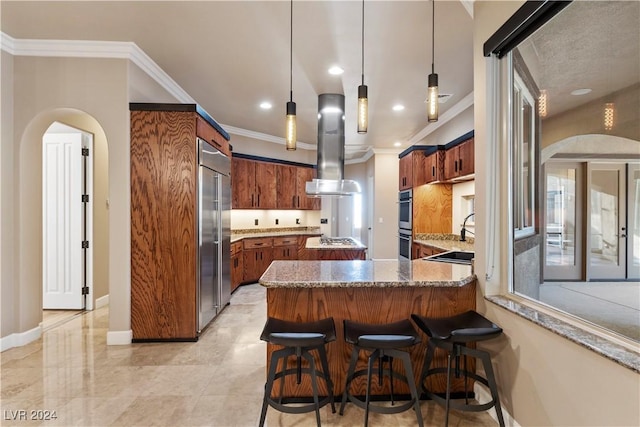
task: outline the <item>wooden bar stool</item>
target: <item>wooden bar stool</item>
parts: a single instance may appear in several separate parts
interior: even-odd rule
[[[445,426],[448,425],[449,409],[478,412],[487,410],[495,406],[500,427],[505,427],[499,399],[498,392],[490,357],[488,352],[468,347],[467,344],[494,338],[502,333],[502,329],[475,311],[468,311],[461,314],[444,318],[429,318],[415,314],[411,316],[416,325],[429,336],[426,356],[420,378],[420,388],[423,393],[438,403],[445,406]],[[468,400],[467,381],[469,377],[487,386],[491,392],[492,400],[483,404],[470,404]],[[454,377],[459,378],[460,374],[464,374],[465,399],[464,403],[450,400],[452,361],[455,357]],[[424,385],[426,378],[432,375],[446,373],[447,377],[445,399],[429,391]],[[447,353],[447,368],[430,368],[436,348],[446,349]],[[486,378],[467,370],[467,355],[482,361],[485,370]],[[460,366],[460,356],[464,356],[462,370]]]
[[[420,343],[420,338],[410,321],[406,319],[398,322],[387,324],[367,324],[344,320],[344,331],[345,341],[354,345],[346,379],[346,384],[343,395],[339,414],[343,415],[347,399],[365,410],[365,427],[367,427],[369,411],[387,414],[398,413],[413,408],[415,411],[419,427],[423,426],[419,397],[416,386],[409,353],[400,349]],[[377,375],[380,386],[384,375],[388,376],[390,380],[390,394],[392,406],[394,402],[393,379],[400,380],[408,384],[411,395],[411,400],[401,405],[389,407],[371,404],[371,380],[374,373],[373,365],[377,361],[378,366]],[[365,402],[348,392],[353,379],[367,375],[367,386]],[[368,369],[355,370],[361,349],[371,352],[368,358]],[[403,363],[406,376],[394,371],[392,364],[395,357]],[[388,369],[384,368],[385,362],[388,363]]]
[[[319,409],[330,402],[333,414],[335,410],[333,391],[333,384],[330,377],[325,344],[336,340],[334,318],[328,318],[313,322],[293,322],[269,317],[261,334],[261,340],[277,345],[283,346],[283,348],[272,353],[265,389],[259,426],[264,426],[268,406],[287,413],[303,413],[315,411],[316,415],[317,427],[321,426]],[[301,383],[302,374],[310,374],[313,393],[313,403],[300,406],[293,406],[282,403],[284,383],[284,377],[291,375],[296,375],[297,384]],[[317,377],[321,378],[326,382],[328,396],[320,400],[318,393]],[[281,379],[280,393],[277,400],[271,397],[275,379]],[[287,359],[291,356],[296,356],[296,367],[287,369]],[[311,351],[317,351],[322,369],[318,369]],[[301,358],[308,361],[309,367],[302,368]],[[280,360],[282,360],[282,370],[276,371]]]

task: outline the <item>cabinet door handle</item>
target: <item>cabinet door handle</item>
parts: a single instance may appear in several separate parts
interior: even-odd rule
[[[300,207],[300,196],[297,196],[297,206]]]
[[[251,205],[253,208],[254,204],[254,194],[252,194],[251,197]]]
[[[255,255],[255,259],[257,262],[258,258],[258,254],[256,251]]]
[[[458,170],[458,160],[455,160],[454,163],[454,172],[457,172]]]
[[[260,194],[258,194],[257,199],[257,205],[259,208],[260,204]]]
[[[435,177],[435,166],[432,166],[432,177]]]
[[[254,243],[254,246],[261,246],[265,243],[260,242],[262,243]]]
[[[462,163],[463,159],[459,159],[459,167],[461,173],[462,171]]]
[[[292,196],[292,206],[295,206],[296,202],[295,203],[296,196],[294,196],[296,195]]]

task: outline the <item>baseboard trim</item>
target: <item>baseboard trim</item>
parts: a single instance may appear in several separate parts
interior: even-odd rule
[[[109,294],[106,295],[96,299],[95,302],[95,309],[99,309],[100,308],[108,305],[109,303]]]
[[[107,345],[128,345],[132,343],[132,330],[128,330],[124,331],[107,331]]]
[[[10,348],[23,346],[39,339],[42,335],[42,326],[41,324],[36,327],[28,331],[20,333],[14,333],[9,335],[5,337],[0,338],[0,352],[10,349]]]
[[[481,386],[476,382],[474,385],[474,392],[476,396],[476,400],[479,402],[487,402],[491,400],[491,395],[488,389],[483,386]],[[521,427],[519,423],[514,419],[501,402],[501,408],[505,424],[505,426],[514,427]],[[498,423],[495,407],[492,407],[486,412]]]

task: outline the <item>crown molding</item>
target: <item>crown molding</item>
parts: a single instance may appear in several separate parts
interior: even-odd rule
[[[15,56],[52,57],[93,58],[128,59],[153,79],[181,103],[196,103],[194,99],[171,78],[164,70],[133,42],[103,41],[68,40],[20,39],[14,38],[1,31],[0,36],[1,49]]]
[[[285,138],[279,137],[272,135],[246,129],[224,124],[220,125],[230,134],[247,137],[248,138],[255,139],[278,144],[286,145],[286,141]],[[297,147],[306,150],[316,150],[317,148],[316,144],[311,144],[299,141],[296,142]]]
[[[474,105],[474,93],[472,91],[456,104],[441,115],[440,116],[437,122],[431,123],[413,136],[408,141],[408,145],[414,145],[439,128],[456,117],[459,114],[468,108]]]

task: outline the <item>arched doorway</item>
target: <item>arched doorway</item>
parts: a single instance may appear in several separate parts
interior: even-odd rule
[[[41,319],[43,306],[43,249],[44,229],[43,222],[46,218],[43,202],[43,171],[43,137],[53,123],[59,123],[79,130],[93,136],[93,157],[91,166],[93,170],[92,194],[94,210],[87,222],[92,225],[93,237],[91,242],[93,274],[88,278],[90,291],[87,297],[87,309],[99,308],[107,305],[109,300],[109,247],[108,182],[108,147],[106,135],[101,125],[95,118],[83,111],[67,108],[60,108],[40,113],[29,122],[21,139],[20,146],[20,177],[18,189],[21,195],[19,204],[21,243],[31,255],[29,261],[32,265],[32,274],[23,286],[28,288],[21,291],[27,297],[20,310],[36,314],[36,309]]]

